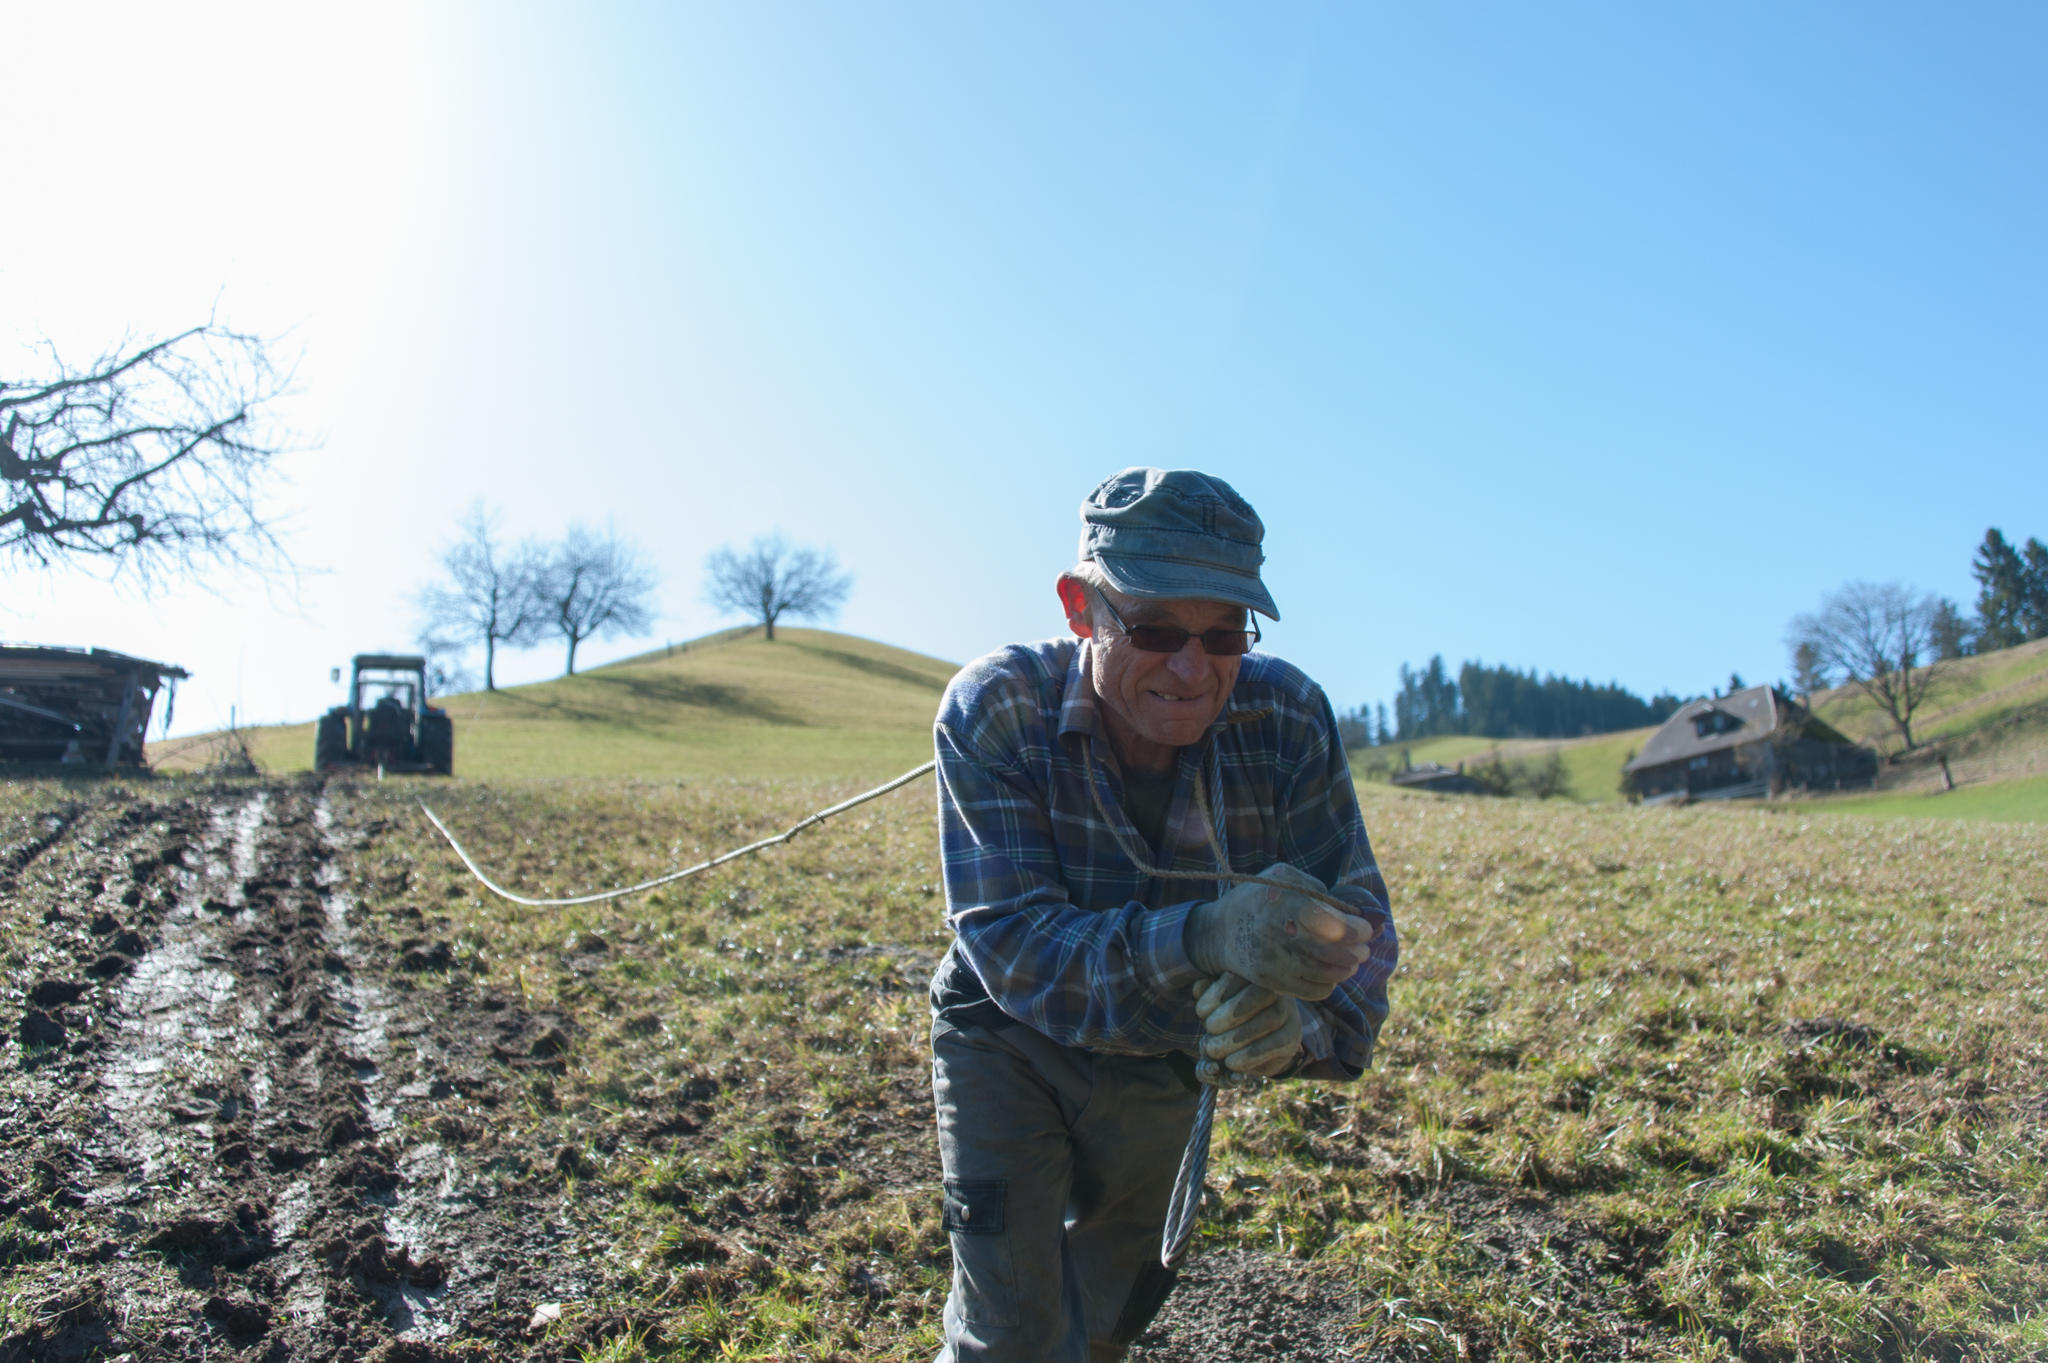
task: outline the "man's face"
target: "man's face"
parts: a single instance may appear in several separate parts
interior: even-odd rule
[[[1074,632],[1093,638],[1095,649],[1094,685],[1112,742],[1122,760],[1141,769],[1160,770],[1172,765],[1174,750],[1196,743],[1225,708],[1240,668],[1241,656],[1209,656],[1198,637],[1193,637],[1175,654],[1139,651],[1108,614],[1098,608],[1077,618],[1066,587],[1080,585],[1069,579],[1061,584]],[[1196,635],[1209,629],[1244,629],[1246,612],[1241,606],[1204,599],[1142,600],[1111,593],[1111,602],[1127,624],[1178,627]]]

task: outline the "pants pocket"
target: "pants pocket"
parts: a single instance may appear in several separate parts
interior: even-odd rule
[[[1015,1327],[1018,1321],[1016,1274],[1007,1223],[1007,1181],[998,1179],[945,1180],[943,1227],[949,1233],[955,1268],[953,1290],[960,1315],[965,1321],[997,1327]]]

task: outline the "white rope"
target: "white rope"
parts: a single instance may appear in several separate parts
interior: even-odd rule
[[[506,900],[530,907],[565,907],[607,901],[650,890],[713,868],[753,852],[790,841],[801,831],[847,810],[899,788],[936,769],[936,761],[926,763],[882,785],[806,817],[782,833],[733,850],[706,861],[626,887],[577,896],[560,898],[528,898],[501,886],[487,876],[438,816],[420,800],[422,811],[479,883]]]
[[[1197,814],[1219,869],[1199,871],[1170,869],[1156,865],[1109,814],[1091,770],[1087,776],[1097,815],[1107,828],[1123,853],[1141,873],[1159,879],[1209,881],[1219,884],[1265,883],[1264,875],[1237,872],[1230,869],[1230,861],[1218,836],[1205,789],[1202,771],[1197,770],[1194,793]],[[1312,899],[1348,916],[1357,917],[1359,907],[1327,892],[1286,883],[1284,887],[1290,892]]]

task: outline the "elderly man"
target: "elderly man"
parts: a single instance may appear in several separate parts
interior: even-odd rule
[[[1196,1062],[1250,1075],[1354,1080],[1368,1063],[1398,951],[1384,886],[1369,847],[1330,705],[1320,689],[1292,665],[1250,650],[1260,636],[1248,612],[1279,618],[1261,578],[1263,524],[1224,481],[1194,471],[1134,468],[1106,480],[1083,502],[1080,562],[1056,583],[1072,638],[1007,647],[968,665],[946,690],[936,722],[940,828],[952,945],[932,981],[934,1086],[954,1272],[940,1360],[1118,1359],[1159,1309],[1174,1281],[1158,1255],[1171,1187],[1197,1104]],[[1301,889],[1322,890],[1356,911],[1342,915]],[[1259,877],[1250,884],[1200,878],[1220,870]]]

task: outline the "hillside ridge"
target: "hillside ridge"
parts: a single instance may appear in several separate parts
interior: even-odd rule
[[[941,692],[958,665],[898,647],[835,631],[782,627],[771,644],[755,631],[724,631],[546,681],[436,698],[455,723],[456,776],[481,778],[610,776],[651,778],[880,779],[929,757],[931,721]],[[314,722],[243,730],[253,756],[268,771],[310,770]],[[221,748],[220,734],[152,744],[151,761],[172,771],[202,764]]]

